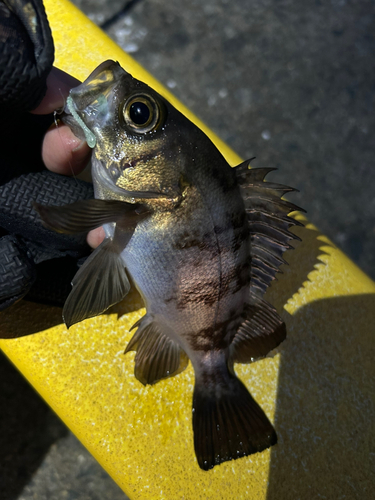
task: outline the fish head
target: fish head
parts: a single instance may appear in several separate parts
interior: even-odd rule
[[[182,189],[183,165],[178,160],[180,150],[181,122],[187,121],[169,102],[146,84],[134,78],[117,63],[109,60],[99,65],[84,82],[71,90],[63,115],[62,121],[71,127],[74,133],[79,137],[86,140],[93,149],[93,178],[96,194],[101,198],[129,198],[135,202],[144,201],[160,203],[161,200],[176,203],[181,197]]]

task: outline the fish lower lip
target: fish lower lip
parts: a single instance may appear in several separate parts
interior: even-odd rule
[[[82,129],[77,123],[73,116],[70,114],[68,110],[64,109],[59,115],[58,117],[59,119],[63,124],[68,126],[72,131],[74,135],[84,141],[86,138],[84,133]]]

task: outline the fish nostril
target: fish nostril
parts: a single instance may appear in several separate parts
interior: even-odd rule
[[[113,165],[109,167],[108,172],[110,176],[113,180],[115,183],[121,175],[120,169],[117,166]]]

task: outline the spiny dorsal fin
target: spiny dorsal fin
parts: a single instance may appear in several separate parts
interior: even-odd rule
[[[277,170],[276,168],[264,168],[250,169],[250,163],[254,158],[247,160],[235,167],[236,173],[240,184],[241,184],[246,181],[249,170],[253,171],[252,177],[253,181],[258,182],[262,182],[267,175],[272,171]],[[241,178],[242,180],[243,182],[241,182]]]
[[[302,226],[300,222],[288,216],[291,211],[304,211],[288,201],[281,199],[284,194],[295,190],[286,186],[263,181],[267,174],[276,169],[270,168],[249,169],[249,161],[245,161],[236,168],[236,172],[246,209],[251,238],[251,255],[252,259],[250,289],[253,294],[262,297],[270,284],[274,279],[280,265],[285,262],[282,258],[284,251],[293,248],[289,243],[290,239],[300,239],[288,230],[293,226]]]
[[[285,324],[274,308],[266,301],[257,297],[251,292],[250,299],[250,305],[248,305],[246,312],[246,318],[238,329],[234,337],[230,346],[230,359],[233,362],[246,363],[252,362],[267,355],[272,350],[278,346],[286,337],[286,329]]]
[[[138,329],[130,341],[124,353],[131,351],[137,351],[135,358],[135,377],[143,384],[154,384],[160,380],[177,374],[184,370],[188,363],[188,358],[185,353],[178,344],[161,332],[156,322],[146,315],[132,327],[138,327]]]

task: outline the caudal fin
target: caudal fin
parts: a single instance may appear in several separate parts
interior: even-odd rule
[[[238,378],[228,372],[228,377],[226,381],[221,380],[220,384],[204,383],[204,377],[197,377],[193,400],[193,423],[195,452],[200,468],[204,470],[208,470],[223,462],[243,457],[263,450],[277,443],[276,432],[265,414]]]

